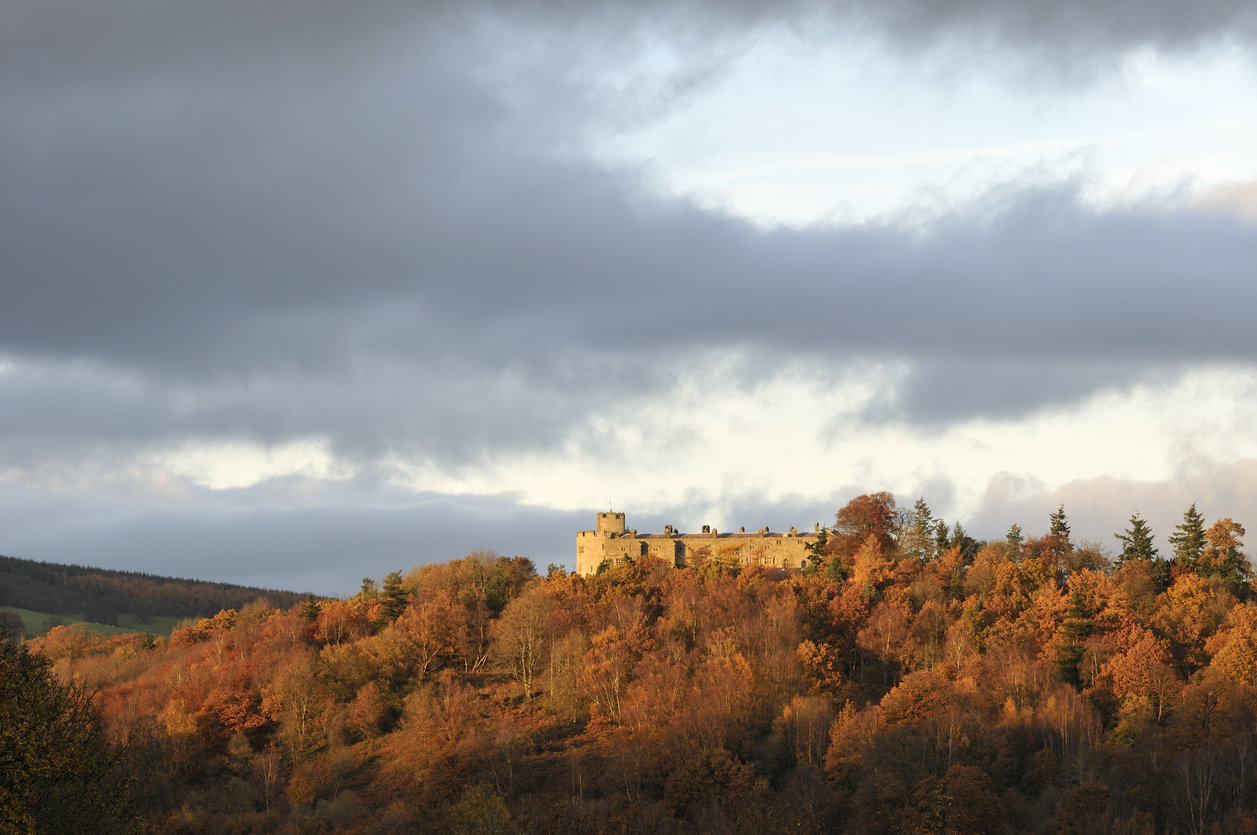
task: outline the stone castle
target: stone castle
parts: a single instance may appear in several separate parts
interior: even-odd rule
[[[597,513],[597,530],[577,532],[577,574],[594,574],[603,562],[617,564],[629,557],[636,559],[648,556],[663,560],[677,567],[696,566],[714,558],[738,565],[759,565],[798,569],[804,567],[809,555],[804,546],[815,541],[821,531],[817,524],[813,532],[798,533],[793,527],[787,532],[771,532],[766,527],[754,533],[747,533],[744,528],[736,533],[720,533],[705,524],[701,533],[682,533],[669,525],[662,533],[640,534],[634,529],[625,529],[625,513]]]

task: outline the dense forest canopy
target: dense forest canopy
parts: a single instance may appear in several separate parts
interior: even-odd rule
[[[47,613],[85,612],[89,621],[116,625],[118,613],[131,613],[139,616],[206,617],[228,608],[238,609],[260,597],[281,608],[287,608],[299,601],[300,596],[292,592],[247,587],[230,584],[71,565],[65,565],[0,556],[0,604]]]
[[[1257,833],[1257,613],[1243,527],[1229,518],[1208,522],[1193,506],[1162,545],[1137,513],[1119,534],[1113,559],[1097,544],[1073,541],[1064,507],[1051,515],[1045,536],[1028,538],[1016,524],[1003,539],[979,543],[958,524],[936,519],[923,499],[904,509],[889,492],[857,497],[839,511],[801,573],[712,560],[683,570],[651,560],[629,561],[584,578],[552,566],[543,578],[528,560],[482,553],[365,583],[355,595],[277,608],[263,601],[221,611],[162,639],[99,636],[66,626],[28,643],[63,681],[94,692],[103,729],[128,752],[138,827],[154,832],[791,833]]]

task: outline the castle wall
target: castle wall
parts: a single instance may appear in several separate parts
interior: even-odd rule
[[[802,568],[808,556],[804,546],[816,540],[817,532],[798,533],[792,528],[789,532],[721,533],[681,533],[668,528],[664,533],[639,535],[635,529],[625,529],[624,513],[599,513],[596,530],[577,532],[577,573],[584,575],[595,573],[603,561],[617,564],[627,557],[638,559],[649,555],[678,567],[697,566],[709,560],[719,560],[740,565],[754,564],[795,569]]]

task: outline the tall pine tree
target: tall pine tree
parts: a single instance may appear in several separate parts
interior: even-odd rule
[[[1183,569],[1194,571],[1205,546],[1204,520],[1193,503],[1184,514],[1183,521],[1168,538],[1175,551],[1174,559]]]
[[[1123,533],[1114,536],[1122,542],[1122,550],[1117,562],[1119,567],[1128,562],[1149,562],[1157,558],[1158,552],[1152,543],[1153,535],[1150,529],[1137,512],[1130,518],[1130,527]]]
[[[305,620],[313,622],[318,619],[320,611],[317,599],[312,593],[307,593],[301,609],[301,615]]]
[[[402,584],[402,575],[399,570],[386,575],[383,582],[383,587],[379,597],[381,608],[381,614],[384,621],[390,623],[395,620],[403,613],[408,603],[409,593],[404,590]]]
[[[1058,509],[1050,515],[1050,536],[1060,539],[1063,545],[1069,545],[1071,530],[1062,504]]]
[[[931,561],[936,556],[936,544],[934,538],[934,521],[931,510],[922,496],[916,502],[913,513],[913,524],[905,531],[903,552],[906,556],[924,561]]]
[[[958,521],[954,524],[948,544],[950,548],[959,548],[962,558],[966,564],[971,563],[974,556],[980,548],[981,543],[968,535],[961,523]]]
[[[1093,621],[1080,593],[1076,590],[1071,593],[1065,618],[1060,628],[1055,664],[1062,680],[1076,687],[1081,684],[1079,664],[1085,652],[1087,639],[1090,635],[1093,627]]]

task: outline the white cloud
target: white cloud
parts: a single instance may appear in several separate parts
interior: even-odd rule
[[[173,449],[152,453],[147,463],[151,466],[185,479],[194,484],[216,490],[249,487],[270,479],[292,476],[313,479],[339,480],[352,477],[354,469],[350,464],[335,461],[327,439],[312,438],[295,440],[271,446],[243,441],[229,441],[213,443],[190,442]]]
[[[1257,76],[1248,52],[1236,46],[1172,55],[1143,48],[1126,55],[1117,71],[1084,85],[1026,87],[995,60],[976,66],[939,66],[937,59],[887,51],[873,38],[814,42],[779,34],[756,43],[718,81],[689,95],[668,114],[630,129],[602,135],[595,152],[606,161],[645,166],[657,189],[764,224],[857,223],[899,213],[946,212],[1008,182],[1055,182],[1084,177],[1089,198],[1096,206],[1120,203],[1257,176],[1251,148],[1257,146]]]
[[[531,504],[574,510],[612,503],[641,514],[688,513],[677,524],[738,524],[729,514],[743,496],[754,495],[771,504],[793,495],[803,504],[821,503],[846,484],[854,491],[890,489],[902,498],[913,497],[939,483],[950,485],[946,497],[930,497],[945,514],[964,519],[980,513],[993,480],[1014,478],[1048,492],[1080,479],[1113,478],[1153,482],[1170,479],[1195,461],[1215,462],[1257,456],[1257,370],[1239,367],[1201,367],[1165,381],[1141,383],[1097,394],[1084,401],[1014,419],[976,418],[928,431],[894,419],[871,422],[862,415],[871,402],[893,396],[903,370],[891,364],[857,363],[845,375],[819,374],[801,362],[751,386],[711,361],[678,376],[677,386],[645,398],[629,398],[598,411],[590,427],[573,434],[561,451],[507,453],[466,472],[400,465],[406,487],[450,493],[514,491]]]

